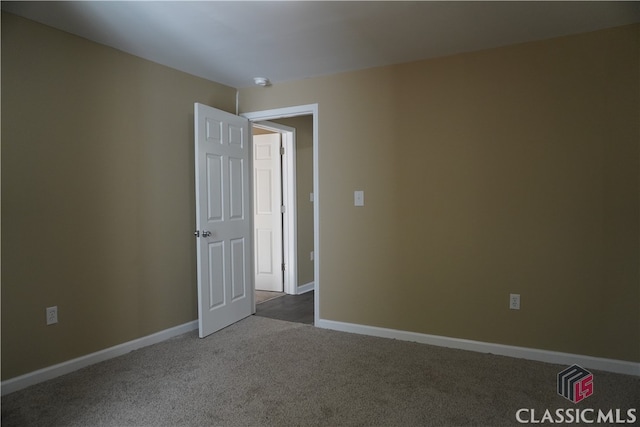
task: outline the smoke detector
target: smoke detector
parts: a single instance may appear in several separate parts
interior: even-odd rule
[[[254,83],[259,86],[265,87],[271,85],[271,83],[268,78],[264,77],[255,77],[254,79]]]

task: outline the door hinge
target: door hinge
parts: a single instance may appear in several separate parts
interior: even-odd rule
[[[286,208],[285,205],[282,205],[281,208],[281,213],[285,213],[286,212]]]
[[[281,146],[280,149],[280,154],[282,157],[285,153],[285,149],[284,146]]]
[[[285,271],[285,263],[282,263],[281,267],[283,272]]]
[[[200,237],[200,233],[199,230],[197,230],[194,232],[194,236],[196,237]]]

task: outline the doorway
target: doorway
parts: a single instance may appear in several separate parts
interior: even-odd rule
[[[319,245],[318,238],[319,206],[317,156],[318,148],[318,108],[316,104],[291,107],[240,114],[251,121],[251,126],[257,125],[266,125],[262,122],[269,121],[268,125],[283,125],[291,127],[298,133],[296,137],[297,141],[296,148],[298,164],[293,156],[288,157],[293,164],[294,174],[288,189],[295,194],[296,206],[296,214],[292,219],[295,229],[295,233],[290,233],[291,238],[296,235],[295,239],[283,239],[284,245],[289,245],[288,257],[293,261],[285,260],[285,264],[289,261],[291,268],[287,269],[285,265],[285,275],[293,276],[288,283],[297,285],[292,289],[285,289],[288,294],[297,295],[309,292],[308,297],[313,302],[314,323],[318,321],[320,312],[319,296]],[[303,148],[300,144],[301,139],[300,130],[296,126],[292,126],[288,119],[295,120],[296,118],[308,120],[308,145]],[[300,153],[306,149],[307,160],[304,166],[300,168]],[[305,174],[305,182],[300,178]],[[283,231],[292,228],[284,227]]]

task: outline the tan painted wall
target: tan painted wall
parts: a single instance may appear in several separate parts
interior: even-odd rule
[[[397,151],[393,144],[387,142],[396,140],[397,132],[390,123],[397,113],[394,89],[394,69],[390,67],[333,76],[240,91],[240,108],[244,111],[256,111],[265,109],[319,102],[319,123],[320,136],[319,163],[320,232],[319,241],[321,255],[320,266],[322,289],[318,296],[320,300],[320,314],[321,318],[383,326],[386,318],[393,317],[396,309],[389,301],[395,300],[400,255],[396,249],[401,226],[397,219],[396,162]],[[364,190],[367,207],[353,208],[353,191],[357,189]]]
[[[194,238],[193,102],[202,102],[227,111],[235,111],[235,89],[200,79],[5,13],[2,16],[2,379],[6,379],[197,319],[196,266]],[[55,305],[59,307],[59,324],[45,327],[45,307]]]
[[[255,135],[261,135],[274,133],[276,133],[271,131],[257,127],[252,127],[252,134]]]
[[[636,25],[433,60],[240,90],[240,111],[253,111],[318,102],[319,108],[320,318],[468,339],[640,362],[640,177],[640,26]],[[508,310],[509,292],[522,294],[522,310]],[[366,207],[353,207],[353,190],[365,190]]]

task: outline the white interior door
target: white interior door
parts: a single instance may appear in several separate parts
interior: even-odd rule
[[[254,216],[255,277],[255,289],[258,290],[283,292],[282,221],[281,153],[280,155],[281,137],[279,133],[253,135]]]
[[[297,209],[296,186],[296,129],[282,124],[266,121],[252,122],[252,128],[257,128],[280,134],[281,145],[284,149],[281,157],[282,205],[286,208],[282,218],[282,261],[285,266],[283,274],[283,288],[285,293],[295,295],[299,293],[297,273]]]
[[[248,120],[204,105],[195,103],[195,163],[197,266],[199,323],[199,334],[202,338],[252,314],[253,306],[251,231],[251,205],[249,182],[249,131]]]

